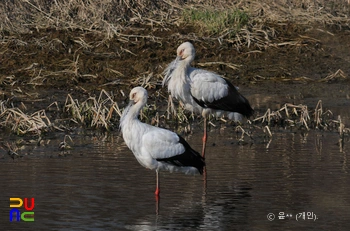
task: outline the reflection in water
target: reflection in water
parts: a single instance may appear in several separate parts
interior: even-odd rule
[[[149,216],[142,217],[137,220],[135,225],[127,225],[126,228],[130,230],[151,230],[158,229],[183,230],[187,228],[208,230],[219,229],[223,230],[228,229],[234,224],[246,225],[247,223],[245,211],[251,197],[249,192],[252,188],[245,187],[239,188],[239,186],[232,186],[212,194],[203,194],[201,199],[195,194],[188,195],[178,194],[166,199],[160,199],[158,206],[162,209],[156,217],[155,223],[150,223]]]
[[[307,133],[273,129],[273,137],[267,147],[268,140],[259,137],[247,144],[239,143],[233,129],[227,128],[221,130],[213,129],[208,142],[206,159],[207,165],[207,178],[205,182],[201,176],[189,176],[178,173],[162,173],[163,190],[158,204],[153,193],[154,175],[152,171],[141,168],[118,134],[111,136],[75,135],[73,149],[68,151],[65,157],[57,147],[60,141],[54,139],[42,146],[28,145],[22,150],[23,158],[12,160],[2,149],[0,153],[1,194],[0,223],[4,230],[14,229],[19,230],[77,229],[82,230],[194,230],[293,230],[300,228],[311,230],[320,230],[349,229],[348,218],[350,214],[350,179],[348,171],[349,137],[345,137],[340,144],[338,132],[311,131]],[[35,221],[30,224],[24,222],[10,223],[8,217],[10,197],[35,197]],[[305,212],[313,212],[320,218],[315,221],[295,221],[295,214]],[[201,148],[201,137],[194,136],[186,138],[195,149]],[[277,216],[279,212],[291,213],[294,217],[279,221]],[[276,213],[276,221],[267,221],[267,213]]]

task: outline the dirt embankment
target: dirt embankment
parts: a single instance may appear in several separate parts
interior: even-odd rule
[[[168,63],[175,58],[177,46],[184,41],[190,41],[195,44],[197,56],[194,65],[215,71],[228,78],[237,85],[242,84],[257,83],[261,81],[287,81],[292,82],[323,81],[327,82],[336,81],[346,81],[350,72],[350,31],[315,26],[308,28],[301,29],[294,25],[280,27],[275,38],[270,41],[266,41],[264,48],[251,47],[238,50],[228,42],[220,42],[216,40],[202,39],[194,35],[191,27],[152,31],[152,28],[141,27],[142,35],[132,38],[136,31],[129,31],[130,42],[121,41],[117,37],[101,43],[102,37],[79,31],[59,31],[51,29],[18,36],[2,44],[1,80],[2,82],[1,99],[9,98],[15,92],[29,95],[33,93],[52,88],[84,93],[96,89],[126,89],[143,83],[143,79],[150,76],[148,88],[155,88],[161,80],[161,74]]]
[[[229,79],[234,84],[240,86],[244,85],[248,88],[263,83],[317,83],[330,84],[335,81],[349,84],[350,62],[350,34],[348,23],[343,22],[344,17],[339,17],[342,23],[337,23],[332,18],[331,23],[321,23],[321,20],[308,23],[301,23],[297,21],[283,21],[274,19],[276,15],[268,14],[273,8],[262,4],[258,10],[254,10],[249,23],[240,29],[234,37],[224,35],[211,35],[200,30],[197,24],[186,23],[172,19],[164,24],[147,19],[147,23],[135,22],[112,35],[106,35],[107,30],[87,29],[86,25],[72,28],[28,26],[25,33],[16,33],[3,30],[1,34],[0,53],[0,101],[8,108],[21,108],[25,115],[46,108],[53,103],[59,108],[53,118],[62,118],[60,114],[69,94],[72,99],[85,100],[90,96],[98,96],[103,89],[114,93],[116,102],[123,101],[132,87],[142,85],[148,89],[151,96],[166,104],[167,94],[164,90],[160,91],[162,97],[152,93],[161,89],[162,71],[175,58],[177,46],[185,41],[191,41],[196,49],[196,59],[192,65],[214,71]],[[56,10],[46,14],[45,8],[36,9],[34,5],[29,5],[31,11],[39,12],[44,19],[52,20],[57,19],[58,24],[64,24],[63,19],[58,17]],[[117,29],[111,23],[107,23],[108,28]],[[66,21],[73,15],[73,14],[64,15]],[[291,9],[288,5],[281,12]],[[329,14],[325,14],[328,21]],[[269,19],[260,21],[264,17]]]

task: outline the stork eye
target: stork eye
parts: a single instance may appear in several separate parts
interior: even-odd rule
[[[182,56],[184,51],[184,49],[183,49],[179,52],[179,56]]]
[[[133,100],[135,98],[136,94],[137,93],[133,93],[131,97]]]

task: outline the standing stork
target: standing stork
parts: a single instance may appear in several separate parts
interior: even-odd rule
[[[189,66],[195,57],[195,50],[193,45],[189,42],[184,42],[177,49],[177,58],[168,65],[164,72],[164,78],[162,83],[163,87],[167,84],[168,90],[172,96],[181,101],[184,105],[185,109],[201,114],[204,118],[204,129],[202,155],[204,158],[207,138],[207,115],[215,113],[218,117],[224,113],[228,114],[229,119],[236,118],[235,113],[238,113],[248,118],[252,115],[254,111],[251,107],[248,100],[238,92],[236,88],[227,80],[215,73],[201,69],[196,68]]]
[[[124,110],[120,120],[120,126],[125,143],[132,152],[140,164],[145,167],[156,171],[156,189],[155,193],[157,197],[160,194],[158,170],[179,171],[186,173],[194,174],[198,173],[202,174],[205,165],[204,158],[199,153],[192,149],[188,143],[182,137],[175,133],[168,130],[142,123],[138,118],[140,111],[146,104],[148,95],[146,90],[141,87],[136,87],[131,90],[129,97],[130,97],[129,105]]]

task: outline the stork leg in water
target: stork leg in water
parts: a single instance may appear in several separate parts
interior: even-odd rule
[[[159,181],[159,172],[157,168],[156,173],[156,189],[155,193],[156,209],[156,215],[159,215],[159,202],[160,198],[159,196],[160,192]]]
[[[202,140],[202,157],[205,158],[205,152],[207,140],[207,120],[205,116],[204,119],[204,134]],[[204,185],[203,183],[204,190],[206,193],[207,183],[206,185],[207,179],[207,174],[206,167],[204,167],[203,170],[203,177]]]
[[[202,145],[202,156],[204,159],[205,155],[205,152],[207,140],[207,120],[205,116],[204,118],[204,134],[202,140],[203,144]]]
[[[155,195],[158,199],[160,193],[159,180],[159,172],[160,171],[156,170],[156,188]]]

